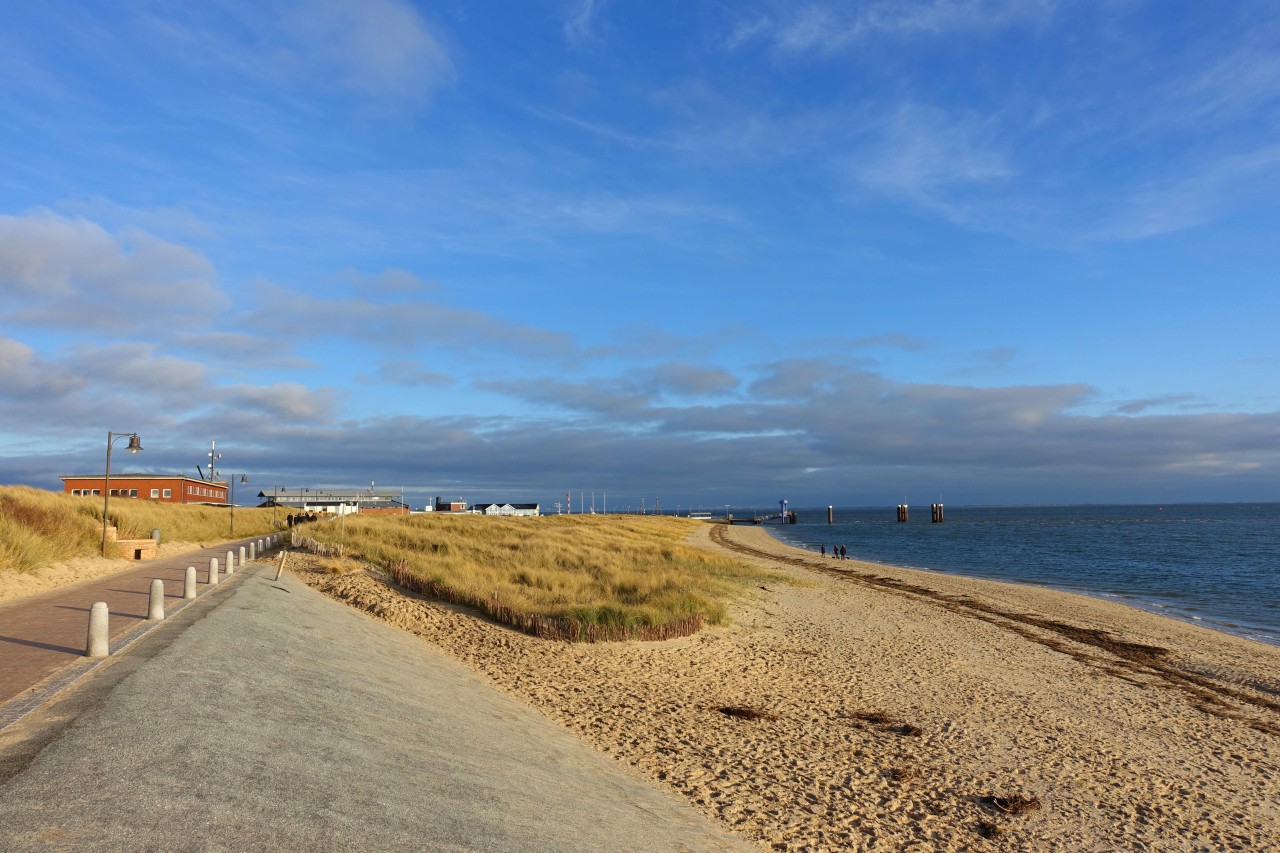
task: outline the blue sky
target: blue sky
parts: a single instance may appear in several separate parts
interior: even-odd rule
[[[398,485],[418,504],[428,495],[551,503],[567,491],[609,493],[610,506],[759,504],[1038,503],[1280,499],[1280,262],[1280,9],[1275,4],[1056,0],[919,0],[915,2],[615,2],[425,3],[373,0],[82,3],[56,0],[0,7],[0,478],[55,489],[59,475],[100,470],[107,430],[140,432],[146,451],[128,464],[162,473],[192,472],[216,439],[225,473],[247,473],[252,487]]]

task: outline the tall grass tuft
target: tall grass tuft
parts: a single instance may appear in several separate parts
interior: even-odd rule
[[[746,582],[779,576],[683,543],[693,528],[703,522],[670,517],[604,516],[553,516],[514,518],[423,514],[409,517],[352,517],[344,525],[315,524],[306,532],[318,540],[344,544],[347,552],[380,566],[392,567],[395,579],[408,588],[438,598],[476,607],[494,617],[542,636],[547,634],[530,626],[542,625],[566,639],[667,637],[694,631],[704,623],[717,624],[725,619],[727,602]]]

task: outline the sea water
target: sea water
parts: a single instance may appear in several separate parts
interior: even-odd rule
[[[785,542],[814,550],[844,544],[849,558],[1005,581],[1041,585],[1112,599],[1151,611],[1269,643],[1280,644],[1280,504],[1232,504],[1027,507],[945,507],[945,522],[931,523],[929,506],[911,506],[909,522],[897,523],[896,506],[870,509],[834,509],[834,524],[827,525],[827,509],[799,509],[797,525],[768,522],[769,530]],[[735,517],[750,513],[733,509]]]

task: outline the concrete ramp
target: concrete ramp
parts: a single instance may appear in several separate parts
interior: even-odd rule
[[[671,794],[658,790],[424,643],[335,603],[287,576],[277,583],[270,568],[257,563],[225,596],[185,611],[36,715],[9,729],[0,745],[0,850],[90,850],[719,851],[760,849],[722,830]]]

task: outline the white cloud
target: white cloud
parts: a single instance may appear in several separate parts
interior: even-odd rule
[[[938,109],[905,102],[883,121],[881,134],[875,142],[848,157],[849,169],[859,182],[883,193],[902,196],[931,207],[951,209],[950,192],[979,186],[1002,183],[1014,177],[1017,172],[999,141],[999,128],[994,121],[971,115],[952,115]]]
[[[0,320],[58,328],[95,329],[111,334],[134,330],[145,323],[156,327],[193,322],[202,314],[222,308],[226,299],[213,282],[213,265],[200,253],[132,228],[112,235],[97,224],[84,219],[63,217],[45,210],[23,216],[0,215],[0,289],[8,308]]]
[[[399,0],[320,0],[299,4],[288,10],[283,17],[282,33],[292,40],[294,56],[306,73],[321,79],[332,74],[339,85],[359,94],[422,101],[438,86],[453,79],[453,64],[415,7]]]
[[[265,415],[284,424],[300,424],[313,429],[325,428],[334,415],[336,400],[333,392],[328,389],[311,389],[298,383],[285,382],[259,386],[249,385],[236,385],[220,389],[216,395],[217,401],[223,410],[238,412],[243,410]]]
[[[0,337],[0,399],[10,403],[20,400],[35,402],[50,402],[83,388],[90,380],[63,366],[50,363],[39,357],[31,347],[17,340]]]

